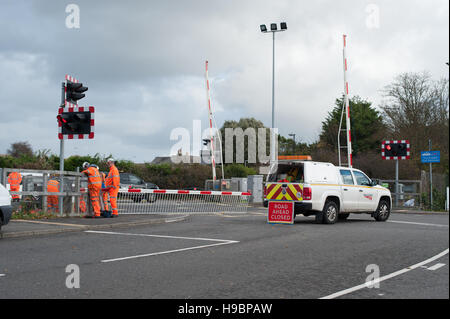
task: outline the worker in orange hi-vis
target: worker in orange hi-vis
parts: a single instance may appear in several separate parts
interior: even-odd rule
[[[51,212],[56,212],[58,211],[59,203],[58,196],[54,195],[49,195],[47,198],[47,209]],[[51,193],[55,193],[59,192],[59,183],[54,176],[47,182],[47,192]]]
[[[84,216],[88,218],[92,217],[96,218],[101,217],[100,195],[101,187],[101,178],[100,174],[98,170],[94,165],[90,165],[90,164],[86,162],[82,164],[84,170],[81,172],[88,176],[88,189],[91,202],[94,212],[94,216]]]
[[[110,169],[107,177],[106,178],[106,188],[109,194],[111,207],[112,209],[112,213],[111,217],[117,217],[118,215],[117,200],[117,196],[119,191],[120,185],[120,177],[119,172],[116,166],[115,165],[115,160],[111,158],[107,159],[107,163]]]
[[[110,198],[109,193],[106,189],[106,177],[105,173],[101,172],[100,172],[102,179],[102,195],[103,207],[105,212],[109,212],[111,211],[110,202]]]
[[[11,172],[8,177],[8,182],[10,185],[10,191],[16,192],[20,191],[20,185],[22,181],[22,175],[18,172]],[[13,202],[14,201],[19,201],[20,198],[19,195],[12,195]]]

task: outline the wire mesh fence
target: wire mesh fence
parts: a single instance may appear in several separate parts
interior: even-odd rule
[[[17,191],[9,189],[11,195],[16,195],[13,205],[16,210],[21,210],[25,207],[30,210],[36,210],[70,216],[94,215],[87,186],[87,178],[78,172],[68,172],[20,169],[7,169],[3,170],[1,176],[2,182],[8,186],[7,179],[8,173],[19,172],[23,178]],[[118,193],[117,203],[119,214],[203,214],[226,213],[245,214],[247,210],[251,193],[247,192],[221,191],[164,190],[158,189],[147,189],[121,188]],[[103,192],[100,193],[101,210],[111,210],[111,202],[104,202]],[[57,190],[50,191],[46,188],[51,179],[58,182],[59,186]]]
[[[218,213],[243,214],[247,213],[248,203],[248,199],[251,194],[246,192],[197,191],[177,190],[141,189],[120,189],[118,196],[118,204],[119,214],[147,214],[151,213],[164,214],[211,214]]]

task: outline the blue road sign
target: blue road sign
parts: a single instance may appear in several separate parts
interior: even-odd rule
[[[440,161],[440,151],[421,151],[421,162],[424,163],[439,163]]]

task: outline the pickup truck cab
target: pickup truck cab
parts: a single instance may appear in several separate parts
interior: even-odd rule
[[[1,230],[2,226],[8,224],[9,221],[11,217],[12,211],[11,201],[11,197],[7,189],[1,184],[0,185],[0,228]]]
[[[306,216],[315,215],[318,223],[334,224],[338,219],[346,219],[350,213],[368,213],[378,221],[385,221],[389,218],[392,204],[390,190],[379,185],[360,170],[353,168],[336,166],[328,162],[295,161],[279,161],[272,165],[265,186],[264,194],[265,194],[264,206],[267,206],[268,201],[294,201],[295,215],[302,214]]]

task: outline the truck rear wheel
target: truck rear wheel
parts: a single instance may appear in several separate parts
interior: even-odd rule
[[[316,222],[318,223],[329,224],[333,224],[337,222],[339,214],[339,207],[334,201],[330,200],[326,202],[322,212],[318,212],[316,215]]]

